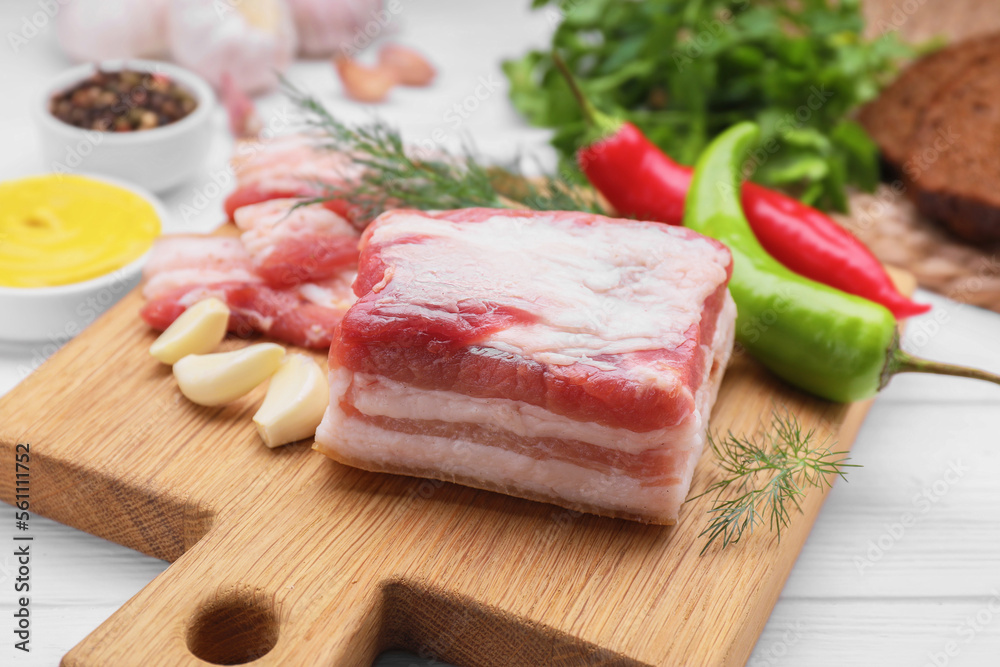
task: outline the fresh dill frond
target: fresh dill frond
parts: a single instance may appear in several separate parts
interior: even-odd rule
[[[565,181],[553,176],[529,178],[522,173],[519,160],[503,165],[486,165],[471,144],[466,142],[460,155],[416,149],[406,146],[398,130],[377,119],[365,124],[350,125],[338,119],[316,98],[283,80],[286,94],[302,113],[304,125],[315,138],[317,147],[343,152],[352,156],[354,162],[364,167],[357,180],[342,184],[325,184],[326,196],[310,200],[302,205],[333,199],[346,199],[359,208],[362,218],[369,219],[389,208],[409,207],[424,210],[438,210],[473,207],[508,208],[528,208],[538,210],[574,210],[598,212],[596,200]],[[499,189],[499,183],[517,186]]]
[[[709,526],[698,536],[707,538],[701,554],[719,540],[723,548],[740,541],[746,532],[752,534],[756,527],[765,525],[780,538],[782,529],[788,526],[793,512],[802,513],[800,501],[808,489],[831,486],[834,476],[845,477],[847,468],[860,466],[848,463],[847,451],[831,451],[828,437],[817,443],[815,430],[804,431],[794,414],[773,410],[769,428],[752,437],[738,436],[730,432],[723,439],[709,433],[708,444],[725,476],[690,501],[714,493]]]

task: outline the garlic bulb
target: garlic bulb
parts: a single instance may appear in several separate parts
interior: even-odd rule
[[[248,94],[270,91],[278,84],[277,74],[286,70],[294,56],[297,43],[295,29],[285,0],[170,0],[169,14],[170,28],[170,46],[173,57],[178,63],[199,73],[217,88],[221,87],[224,73],[228,73],[233,86]]]
[[[381,32],[390,22],[393,12],[383,7],[383,0],[288,0],[298,34],[300,53],[310,57],[321,57],[331,55],[337,51],[345,51],[348,56],[361,50],[371,42],[373,37],[365,32],[365,28],[371,23],[369,30]]]
[[[70,58],[80,61],[89,61],[119,58],[158,57],[166,54],[168,41],[167,20],[167,9],[170,0],[75,0],[61,3],[57,15],[57,34],[60,47]]]

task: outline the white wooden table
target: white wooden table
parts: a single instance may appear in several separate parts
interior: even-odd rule
[[[902,376],[879,397],[854,446],[854,461],[864,465],[834,488],[748,665],[755,667],[870,665],[930,667],[1000,665],[1000,481],[996,473],[1000,457],[1000,388],[948,378]],[[434,137],[453,145],[465,133],[490,155],[505,156],[526,148],[552,162],[544,131],[526,127],[509,105],[498,62],[533,45],[542,46],[554,23],[552,14],[526,12],[526,3],[448,0],[405,2],[390,24],[400,41],[420,47],[440,68],[440,78],[431,90],[394,90],[391,103],[378,108],[378,113],[401,127],[411,141]],[[0,665],[51,665],[168,565],[37,516],[32,519],[35,550],[32,573],[33,643],[30,655],[13,650],[12,624],[14,560],[7,546],[0,548]],[[6,94],[0,95],[0,180],[44,171],[27,108],[47,79],[66,66],[47,27],[14,54],[7,37],[41,8],[37,0],[9,0],[0,5],[0,70]],[[1000,316],[919,292],[948,317],[937,327],[928,316],[913,321],[906,337],[911,350],[929,357],[972,364],[1000,373]],[[231,145],[220,113],[217,140],[203,174],[165,197],[176,229],[205,231],[219,223],[222,190],[211,183],[224,178]],[[323,98],[335,112],[349,119],[365,118],[366,110],[344,99],[327,62],[295,64],[290,76]],[[26,346],[0,346],[0,393],[9,390],[56,347],[48,341]],[[261,101],[264,119],[279,130],[286,126],[289,105],[277,95]],[[0,544],[11,545],[13,509],[0,510]],[[381,658],[380,665],[423,665],[416,657],[397,654]],[[11,474],[11,462],[3,461],[0,474]]]

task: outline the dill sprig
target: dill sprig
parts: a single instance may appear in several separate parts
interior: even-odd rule
[[[690,501],[715,492],[713,506],[709,509],[710,525],[698,536],[707,538],[702,554],[715,542],[721,540],[722,547],[739,542],[746,531],[752,534],[755,527],[766,524],[780,539],[782,529],[788,526],[793,511],[802,513],[800,499],[808,489],[831,486],[834,476],[845,477],[847,468],[860,466],[848,463],[847,451],[830,451],[829,438],[817,443],[815,430],[804,431],[794,414],[773,410],[770,428],[752,437],[737,436],[730,432],[721,439],[710,434],[707,441],[725,476]]]
[[[365,124],[350,125],[338,119],[318,100],[285,80],[283,84],[287,95],[303,114],[303,123],[316,139],[318,147],[348,153],[357,164],[364,167],[358,179],[345,184],[324,184],[327,195],[301,203],[306,204],[335,199],[346,199],[359,208],[362,218],[370,219],[388,208],[408,207],[425,210],[438,210],[473,207],[598,211],[596,200],[560,178],[550,175],[528,179],[520,169],[521,159],[502,165],[486,165],[477,154],[471,142],[466,142],[460,155],[434,151],[419,151],[405,145],[399,131],[377,119]]]

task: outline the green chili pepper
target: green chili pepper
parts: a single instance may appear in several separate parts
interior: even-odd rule
[[[685,203],[684,226],[727,244],[733,256],[733,273],[729,288],[738,308],[736,338],[748,351],[774,373],[799,388],[826,399],[841,402],[857,401],[875,395],[898,372],[924,372],[963,376],[1000,383],[1000,376],[962,367],[936,363],[913,357],[900,350],[895,318],[886,307],[799,276],[772,258],[757,241],[742,211],[740,199],[740,173],[743,160],[760,132],[755,124],[746,122],[737,124],[716,138],[700,156]]]

